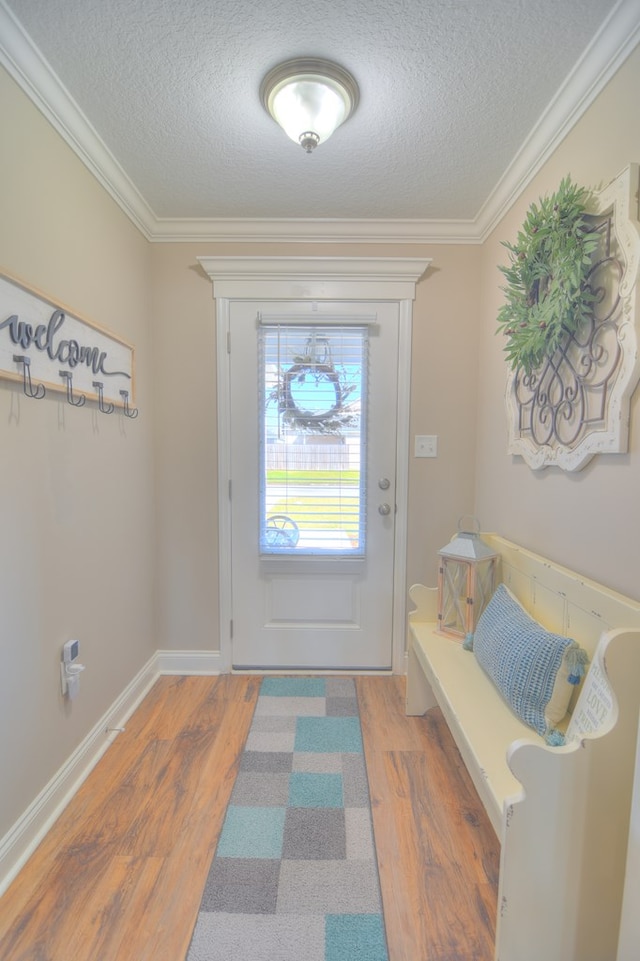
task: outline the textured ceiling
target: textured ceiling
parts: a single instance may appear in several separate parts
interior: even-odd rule
[[[261,0],[0,0],[17,20],[100,139],[155,218],[330,218],[474,221],[586,51],[593,55],[613,7],[631,9],[627,0],[467,0]],[[318,56],[336,60],[354,74],[361,90],[360,106],[352,118],[310,156],[290,141],[264,111],[257,94],[262,76],[279,61],[298,56]]]

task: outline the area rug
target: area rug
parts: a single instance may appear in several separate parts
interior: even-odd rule
[[[372,830],[369,793],[354,679],[337,677],[269,677],[264,679],[204,893],[186,961],[388,961],[376,858]]]

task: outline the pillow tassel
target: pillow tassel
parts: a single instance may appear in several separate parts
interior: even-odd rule
[[[555,728],[549,728],[546,733],[544,739],[546,744],[553,747],[563,746],[565,743],[565,736],[562,732]]]
[[[579,684],[586,672],[586,667],[588,663],[588,656],[585,650],[574,642],[568,649],[565,656],[568,675],[567,677],[568,683],[575,685]]]

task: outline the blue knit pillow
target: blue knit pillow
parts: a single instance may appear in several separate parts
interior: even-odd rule
[[[526,612],[504,584],[500,584],[480,617],[473,639],[473,651],[478,661],[516,714],[542,736],[554,741],[552,727],[556,717],[550,719],[547,709],[553,695],[557,680],[566,687],[565,714],[573,686],[577,684],[584,673],[587,655],[573,640],[547,631]]]

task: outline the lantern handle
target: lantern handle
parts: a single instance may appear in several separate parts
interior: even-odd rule
[[[479,535],[481,531],[481,526],[478,518],[473,515],[467,514],[460,517],[458,521],[458,531],[461,533],[465,533]],[[470,518],[474,522],[475,526],[475,530],[462,526],[463,521]]]

